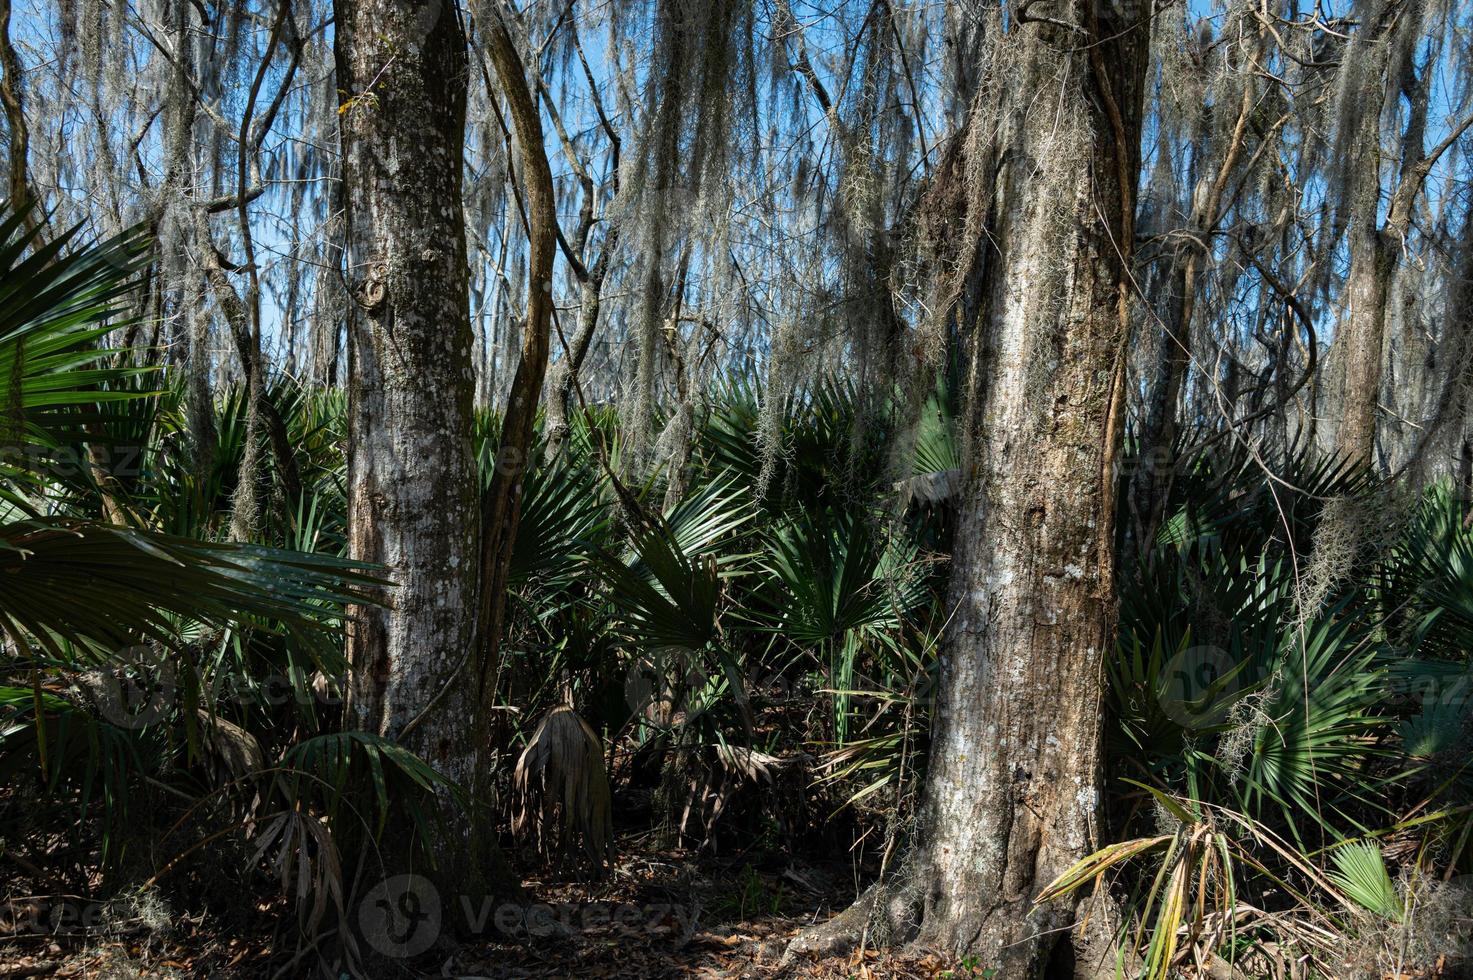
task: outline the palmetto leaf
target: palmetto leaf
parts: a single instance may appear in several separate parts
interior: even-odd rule
[[[511,564],[511,580],[519,584],[533,582],[541,589],[555,588],[571,582],[607,529],[609,508],[607,495],[593,474],[564,459],[535,468],[527,474],[524,484],[520,519]]]
[[[361,588],[372,583],[360,566],[332,557],[288,553],[254,545],[223,545],[60,517],[23,516],[0,525],[0,567],[6,586],[0,593],[0,625],[20,647],[31,641],[59,655],[64,645],[122,646],[140,638],[169,639],[180,620],[221,624],[254,615],[292,629],[318,629],[324,612],[364,598]],[[74,436],[78,419],[109,398],[137,398],[147,393],[125,385],[131,372],[91,367],[103,355],[93,347],[137,265],[144,240],[137,232],[63,253],[75,229],[40,247],[19,213],[0,214],[0,401],[10,435],[24,445],[55,449]],[[23,505],[18,491],[43,487],[51,478],[29,456],[0,472],[0,485],[9,484],[11,503]]]
[[[1362,908],[1388,920],[1400,921],[1404,913],[1403,903],[1389,874],[1379,847],[1371,841],[1357,841],[1336,849],[1331,855],[1337,869],[1328,874],[1337,888]]]
[[[785,523],[765,535],[766,549],[758,561],[782,588],[765,629],[776,632],[798,646],[816,650],[835,696],[835,735],[841,744],[848,739],[851,689],[855,687],[857,666],[865,649],[892,648],[909,619],[929,604],[930,594],[914,541],[903,535],[882,535],[867,514],[825,508]]]
[[[1448,486],[1432,487],[1413,515],[1406,532],[1384,565],[1382,580],[1386,606],[1392,623],[1400,626],[1409,633],[1409,644],[1423,657],[1465,662],[1467,651],[1473,648],[1473,529],[1464,525],[1462,503]]]
[[[519,803],[513,825],[516,832],[534,828],[538,844],[548,849],[555,840],[565,848],[571,848],[571,836],[575,830],[591,863],[600,868],[613,857],[614,847],[610,789],[603,758],[603,743],[591,727],[568,706],[555,707],[539,723],[515,765],[514,783]],[[561,809],[561,825],[553,824],[554,811]]]
[[[1035,900],[1040,903],[1054,900],[1097,880],[1101,875],[1115,865],[1140,855],[1167,847],[1174,839],[1174,835],[1167,834],[1115,843],[1086,856],[1044,887]]]
[[[127,277],[138,268],[147,242],[140,229],[132,229],[103,243],[65,253],[80,231],[80,225],[56,235],[47,244],[38,244],[39,231],[26,231],[27,209],[0,205],[0,309],[0,343],[9,342],[23,332],[43,331],[55,324],[98,321],[110,314],[110,304],[128,290]]]
[[[717,601],[720,591],[719,568],[713,555],[698,559],[685,554],[669,528],[661,526],[640,535],[633,544],[635,560],[629,563],[604,550],[595,556],[595,563],[610,589],[610,597],[620,610],[636,644],[642,648],[700,650],[716,638]]]
[[[883,475],[888,429],[863,415],[858,389],[852,379],[829,376],[782,396],[759,391],[748,380],[727,381],[714,395],[698,436],[698,449],[710,472],[738,474],[743,486],[755,489],[766,476],[761,503],[771,511],[781,512],[837,502],[844,488],[874,488]]]
[[[756,512],[748,489],[736,473],[720,473],[685,495],[663,518],[673,544],[684,554],[693,558],[714,553],[751,521]]]
[[[8,786],[25,777],[34,778],[38,764],[50,795],[73,794],[80,814],[87,814],[100,805],[101,811],[100,827],[104,861],[115,858],[117,833],[130,817],[134,781],[143,774],[158,771],[167,751],[166,740],[157,727],[134,728],[112,724],[60,692],[17,686],[0,686],[0,779]]]
[[[767,535],[767,548],[759,562],[784,586],[787,593],[780,607],[775,628],[797,643],[808,644],[836,641],[849,632],[871,635],[896,631],[907,616],[925,604],[929,596],[914,545],[903,537],[881,536],[866,516],[840,510],[820,512],[786,523]]]
[[[1435,702],[1425,703],[1419,713],[1402,721],[1398,729],[1404,753],[1410,758],[1427,761],[1451,757],[1454,752],[1463,755],[1468,746],[1468,713],[1466,704],[1444,704]]]
[[[288,629],[320,630],[322,618],[347,603],[367,601],[363,588],[374,583],[361,564],[325,555],[298,554],[254,545],[212,543],[64,519],[19,521],[0,526],[0,573],[6,586],[0,592],[0,625],[13,637],[27,636],[53,652],[64,643],[119,646],[135,641],[140,635],[161,640],[173,638],[179,618],[221,624],[250,615],[281,622]]]
[[[367,797],[376,815],[375,833],[383,832],[391,802],[409,815],[416,830],[428,842],[433,815],[430,809],[437,793],[443,792],[462,806],[465,802],[464,790],[408,750],[386,738],[368,732],[354,731],[323,735],[295,744],[283,755],[278,785],[291,802],[313,801],[332,817],[357,793]]]
[[[936,389],[927,399],[916,425],[910,472],[902,487],[906,497],[932,503],[952,498],[960,489],[962,467],[961,454],[951,396],[943,378],[938,378]]]
[[[1298,835],[1297,815],[1310,815],[1323,823],[1337,790],[1362,796],[1369,760],[1389,752],[1371,738],[1387,721],[1377,709],[1383,698],[1383,672],[1378,666],[1380,653],[1364,617],[1346,599],[1301,631],[1288,632],[1261,711],[1265,722],[1259,725],[1242,777],[1244,809],[1254,813],[1266,800],[1275,802]]]
[[[137,398],[140,393],[123,385],[139,368],[98,366],[97,342],[117,324],[108,322],[119,310],[117,300],[127,292],[147,242],[136,228],[104,242],[65,252],[76,239],[79,228],[61,233],[48,243],[39,245],[39,231],[26,231],[24,212],[0,208],[0,451],[0,479],[11,490],[37,491],[52,475],[45,472],[47,458],[83,436],[83,426],[99,419],[99,407],[108,402]]]

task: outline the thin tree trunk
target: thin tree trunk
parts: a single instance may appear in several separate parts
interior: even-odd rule
[[[10,0],[0,0],[0,100],[7,120],[10,145],[9,150],[7,195],[12,209],[27,203],[39,208],[41,204],[30,185],[28,173],[29,136],[21,85],[21,72],[19,58],[11,40],[11,26],[12,6]],[[27,229],[34,231],[38,225],[36,210],[27,210],[24,219]]]
[[[1418,486],[1443,474],[1445,467],[1456,479],[1455,491],[1461,495],[1466,492],[1469,476],[1473,476],[1473,445],[1468,427],[1470,387],[1473,383],[1473,213],[1465,218],[1446,299],[1443,334],[1436,355],[1441,375],[1434,400],[1425,414],[1416,442],[1400,472]]]
[[[1341,456],[1364,464],[1372,463],[1375,445],[1376,413],[1380,393],[1385,334],[1386,304],[1396,256],[1386,246],[1376,222],[1376,213],[1356,215],[1350,234],[1351,269],[1346,286],[1347,310],[1343,325],[1344,374],[1341,417],[1337,434],[1337,448]]]
[[[239,474],[239,484],[232,521],[232,536],[237,540],[250,540],[252,532],[261,518],[261,503],[256,497],[261,475],[259,463],[255,459],[259,454],[260,427],[264,423],[277,476],[286,499],[294,502],[301,494],[300,475],[285,422],[267,394],[264,363],[257,324],[259,317],[259,294],[252,288],[249,303],[241,297],[223,267],[203,209],[196,209],[194,230],[205,277],[228,326],[245,376],[248,405],[247,446]]]
[[[546,414],[546,459],[556,459],[562,455],[570,429],[568,415],[572,393],[596,329],[601,306],[601,294],[610,254],[615,246],[618,228],[611,230],[599,258],[580,284],[580,307],[576,330],[563,357],[549,369]]]
[[[503,625],[509,572],[520,514],[522,488],[531,453],[537,407],[547,368],[552,301],[551,287],[557,227],[552,177],[543,142],[540,119],[516,46],[499,15],[493,14],[486,26],[486,46],[507,101],[520,150],[528,229],[528,294],[520,357],[509,391],[492,480],[481,507],[480,593],[478,607],[479,675],[477,686],[483,721],[488,721],[494,708],[499,670],[499,648]]]
[[[598,256],[591,266],[585,264],[584,251],[595,222],[595,188],[593,178],[563,124],[554,99],[548,99],[544,84],[541,90],[564,151],[582,187],[579,222],[570,242],[563,236],[558,236],[567,260],[580,286],[580,310],[574,337],[565,345],[564,356],[549,369],[545,427],[547,460],[557,459],[563,454],[569,432],[568,413],[571,398],[598,323],[602,300],[602,288],[621,234],[621,217],[606,210],[602,218],[607,228]],[[591,100],[609,144],[611,159],[611,184],[616,201],[619,195],[619,170],[621,139],[605,111],[574,23],[568,27],[582,68],[590,83]]]
[[[1119,443],[1129,325],[1125,273],[1130,259],[1149,25],[1142,4],[1113,8],[1080,0],[1049,11],[1070,25],[1023,20],[998,42],[965,136],[967,213],[953,213],[950,228],[983,237],[971,265],[980,308],[969,318],[968,405],[963,424],[965,486],[952,573],[953,616],[943,651],[930,766],[911,852],[900,872],[830,927],[800,941],[799,949],[844,944],[865,924],[929,948],[970,954],[1008,979],[1035,977],[1061,964],[1054,947],[1075,917],[1067,902],[1036,908],[1032,902],[1049,881],[1099,844],[1102,659],[1114,640],[1113,465]]]
[[[1421,33],[1420,9],[1397,0],[1389,0],[1378,7],[1347,50],[1345,58],[1374,58],[1373,69],[1365,73],[1372,91],[1352,94],[1359,100],[1354,110],[1358,123],[1353,139],[1358,158],[1345,170],[1348,182],[1350,270],[1345,288],[1346,312],[1341,324],[1344,366],[1340,423],[1335,443],[1340,456],[1367,465],[1374,464],[1377,413],[1382,385],[1388,298],[1401,251],[1411,230],[1414,206],[1426,179],[1438,159],[1473,125],[1473,114],[1454,125],[1438,144],[1426,150],[1424,142],[1431,88],[1427,80],[1417,75],[1415,59],[1404,59],[1396,82],[1409,107],[1401,140],[1401,153],[1384,220],[1380,216],[1381,186],[1380,145],[1382,108],[1396,95],[1385,87],[1391,49],[1406,37]]]
[[[1233,131],[1215,173],[1193,188],[1193,209],[1184,238],[1173,250],[1167,285],[1167,312],[1162,325],[1162,352],[1141,431],[1137,467],[1130,485],[1130,506],[1136,525],[1128,529],[1126,553],[1120,556],[1128,568],[1139,555],[1147,554],[1162,519],[1177,464],[1174,455],[1179,428],[1179,404],[1193,355],[1191,331],[1198,290],[1198,272],[1209,256],[1210,239],[1220,223],[1224,194],[1242,151],[1247,127],[1255,106],[1256,87],[1245,82]]]

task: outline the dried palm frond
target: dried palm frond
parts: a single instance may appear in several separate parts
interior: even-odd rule
[[[281,884],[283,896],[294,894],[297,915],[307,934],[315,934],[329,910],[333,911],[340,927],[346,922],[347,912],[344,896],[341,854],[329,826],[317,816],[299,809],[282,810],[263,823],[256,839],[252,864],[264,860],[270,865]]]
[[[547,714],[538,725],[515,766],[514,781],[518,802],[513,824],[514,832],[521,834],[530,827],[534,832],[539,850],[546,855],[555,849],[565,854],[571,847],[574,833],[581,837],[584,852],[600,871],[614,858],[610,789],[603,758],[603,746],[600,737],[568,706],[559,706]]]
[[[240,726],[226,719],[201,710],[198,713],[205,748],[217,781],[223,782],[230,779],[240,778],[259,771],[265,767],[263,750],[255,736]]]
[[[721,764],[728,772],[742,777],[747,781],[772,783],[774,771],[790,761],[749,747],[728,744],[723,742],[716,745],[717,757]]]

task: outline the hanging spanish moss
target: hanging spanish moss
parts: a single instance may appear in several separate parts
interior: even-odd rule
[[[635,257],[632,275],[635,305],[632,311],[635,363],[626,400],[630,429],[632,462],[637,466],[649,449],[667,361],[664,335],[667,329],[679,336],[682,305],[718,298],[728,260],[730,221],[740,157],[736,148],[756,135],[754,20],[751,5],[710,0],[660,0],[653,11],[653,55],[644,71],[642,104],[651,107],[621,179],[626,197],[622,248]]]

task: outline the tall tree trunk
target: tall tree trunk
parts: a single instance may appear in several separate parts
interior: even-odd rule
[[[1400,472],[1418,486],[1449,472],[1455,479],[1455,489],[1460,495],[1467,492],[1469,480],[1473,475],[1473,431],[1469,431],[1470,388],[1473,384],[1473,213],[1469,213],[1464,220],[1448,285],[1442,336],[1436,349],[1437,393],[1423,414],[1417,440]]]
[[[1360,70],[1365,90],[1347,92],[1341,99],[1355,98],[1356,108],[1340,107],[1341,114],[1355,123],[1340,137],[1350,157],[1343,169],[1347,237],[1350,266],[1344,288],[1344,311],[1336,338],[1343,369],[1340,396],[1340,418],[1335,433],[1335,448],[1340,456],[1369,466],[1373,460],[1385,338],[1386,304],[1396,257],[1383,236],[1379,215],[1382,185],[1381,120],[1388,93],[1386,78],[1399,23],[1405,21],[1403,0],[1386,0],[1367,9],[1369,15],[1348,44],[1344,56],[1348,59],[1365,59],[1368,65]]]
[[[1376,414],[1380,392],[1385,338],[1386,306],[1396,254],[1386,246],[1374,211],[1354,215],[1350,233],[1350,272],[1346,287],[1346,314],[1342,322],[1344,371],[1341,417],[1337,434],[1337,449],[1341,456],[1366,464],[1372,463],[1375,446]]]
[[[1347,187],[1350,270],[1345,287],[1346,311],[1340,326],[1344,368],[1340,422],[1335,445],[1340,456],[1368,465],[1375,462],[1376,419],[1383,376],[1388,300],[1401,253],[1411,232],[1415,205],[1429,173],[1443,154],[1473,125],[1473,113],[1451,127],[1439,143],[1428,149],[1425,142],[1431,84],[1418,74],[1416,59],[1404,56],[1396,64],[1391,53],[1422,33],[1426,9],[1398,0],[1384,0],[1366,19],[1344,54],[1346,63],[1368,58],[1371,67],[1360,74],[1367,79],[1365,92],[1351,91],[1341,98],[1356,100],[1340,110],[1356,120],[1349,144],[1354,154],[1344,173]],[[1407,104],[1399,162],[1392,179],[1385,215],[1381,219],[1381,118],[1384,107],[1399,94]]]
[[[1185,232],[1173,249],[1166,284],[1165,312],[1161,320],[1161,351],[1141,426],[1137,465],[1130,483],[1130,509],[1135,525],[1127,528],[1122,564],[1128,569],[1142,555],[1150,556],[1152,543],[1159,528],[1178,463],[1174,457],[1180,425],[1179,404],[1192,361],[1192,322],[1198,294],[1198,275],[1210,261],[1210,241],[1221,221],[1226,190],[1242,152],[1247,128],[1256,103],[1257,87],[1245,80],[1233,129],[1215,170],[1205,172],[1193,183],[1192,208]],[[1199,144],[1197,149],[1218,153],[1218,148]],[[1264,30],[1260,27],[1257,35],[1261,48]]]
[[[351,558],[385,565],[385,605],[357,608],[347,642],[353,674],[348,703],[350,724],[397,739],[449,777],[469,787],[474,770],[477,703],[470,675],[477,604],[478,485],[472,439],[474,379],[466,249],[461,190],[468,70],[466,42],[455,3],[422,5],[401,0],[335,0],[335,22],[349,281],[356,292],[348,326],[349,447],[349,543]],[[472,887],[494,873],[472,817],[455,824],[440,845],[441,871]]]
[[[26,211],[24,219],[27,229],[34,231],[38,224],[37,211],[43,206],[30,185],[28,170],[29,134],[23,97],[20,61],[11,39],[11,25],[12,5],[10,0],[0,0],[0,102],[6,118],[9,140],[7,196],[12,207],[17,208],[23,204],[35,206]]]
[[[964,456],[965,488],[953,562],[951,602],[955,609],[942,654],[930,766],[912,849],[900,872],[828,929],[816,932],[796,948],[831,946],[873,914],[894,938],[909,937],[922,946],[969,953],[1010,980],[1038,976],[1055,960],[1055,946],[1075,912],[1068,904],[1033,906],[1043,886],[1098,844],[1103,657],[1113,642],[1115,611],[1113,577],[1114,457],[1118,449],[1128,330],[1126,270],[1130,258],[1149,29],[1145,4],[1103,5],[1077,0],[1050,8],[1050,22],[1023,20],[994,42],[984,84],[971,110],[962,162],[947,171],[966,182],[947,225],[954,236],[979,236],[967,267],[978,308],[961,314],[970,330]],[[933,202],[957,201],[957,192],[935,186]]]
[[[479,669],[475,691],[479,697],[483,755],[477,777],[490,787],[489,762],[495,758],[486,728],[495,709],[500,665],[500,642],[504,624],[507,593],[525,475],[529,465],[538,403],[547,369],[552,302],[552,276],[557,225],[552,177],[543,142],[540,118],[516,45],[499,13],[492,13],[485,27],[485,43],[510,112],[520,151],[528,233],[528,270],[526,312],[520,356],[508,395],[491,483],[481,504],[480,589],[477,610]]]

